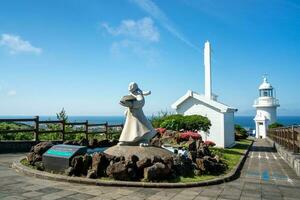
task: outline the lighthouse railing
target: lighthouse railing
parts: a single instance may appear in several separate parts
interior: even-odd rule
[[[279,105],[279,101],[278,99],[270,98],[259,98],[254,101],[254,105],[259,106],[259,105],[261,106],[265,105],[270,106],[272,105],[275,106]]]
[[[298,125],[293,125],[293,126],[274,128],[268,129],[267,134],[268,137],[278,144],[295,153],[300,153],[300,126]]]

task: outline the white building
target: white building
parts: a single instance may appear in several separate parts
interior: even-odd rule
[[[205,116],[211,121],[211,127],[208,133],[202,132],[201,135],[204,140],[209,140],[215,142],[217,147],[229,147],[235,144],[234,125],[234,112],[238,111],[236,109],[221,103],[217,100],[217,96],[212,93],[211,67],[211,50],[210,43],[207,41],[204,48],[204,57],[205,79],[205,94],[203,95],[198,94],[190,90],[188,90],[186,94],[177,100],[171,107],[176,110],[176,113],[186,115],[193,115],[195,114]]]
[[[276,112],[277,107],[280,107],[279,102],[276,98],[275,90],[272,86],[268,81],[266,77],[264,77],[263,82],[259,87],[259,98],[255,100],[253,107],[257,108],[256,109],[256,115],[254,119],[256,127],[256,137],[259,138],[264,138],[266,137],[266,133],[269,125],[276,122],[277,115]]]

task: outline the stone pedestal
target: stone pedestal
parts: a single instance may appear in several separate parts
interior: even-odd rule
[[[159,147],[149,146],[145,147],[135,146],[122,146],[117,145],[112,147],[111,147],[104,151],[104,153],[106,153],[110,155],[119,156],[123,156],[126,158],[125,159],[134,154],[134,155],[138,156],[140,160],[144,158],[150,158],[153,156],[168,157],[172,157],[174,154],[172,152],[165,149]]]

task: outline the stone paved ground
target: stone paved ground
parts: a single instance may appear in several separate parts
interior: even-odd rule
[[[133,200],[146,199],[150,200],[169,199],[185,200],[190,199],[198,200],[203,199],[269,199],[273,200],[282,199],[292,200],[296,199],[300,199],[300,179],[286,163],[282,159],[277,153],[272,150],[269,144],[266,141],[260,140],[255,142],[249,154],[249,156],[243,168],[240,178],[228,183],[213,186],[189,188],[171,189],[128,188],[124,187],[113,187],[91,186],[43,180],[25,176],[16,172],[9,167],[13,161],[24,154],[0,154],[0,199],[63,199],[70,200],[81,199],[98,200],[122,199]]]

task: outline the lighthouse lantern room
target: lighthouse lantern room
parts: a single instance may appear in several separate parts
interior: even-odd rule
[[[276,94],[275,90],[269,82],[268,83],[267,77],[264,77],[263,82],[259,87],[259,96],[255,101],[253,107],[257,108],[256,109],[256,115],[254,119],[256,127],[256,137],[259,138],[264,138],[266,137],[266,133],[269,125],[276,122],[276,120],[277,112],[276,114],[277,107],[280,107],[278,99],[276,99]]]

